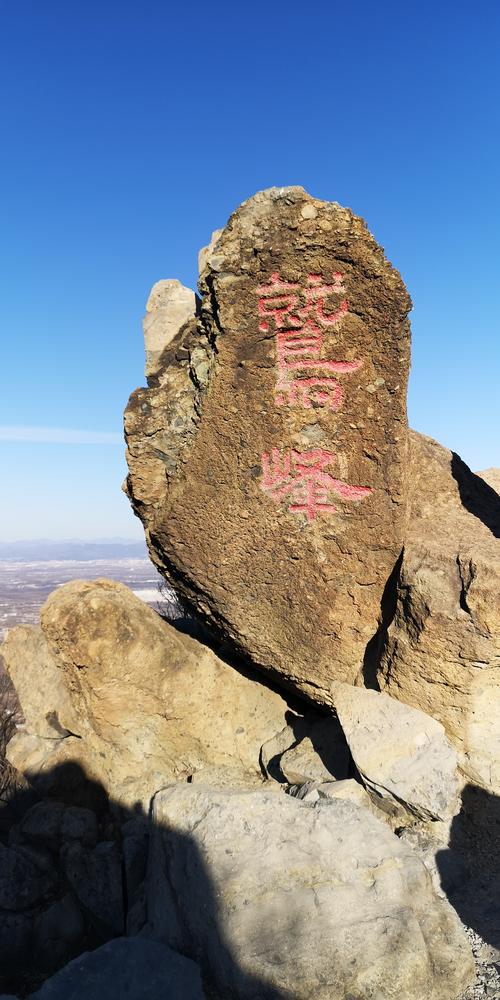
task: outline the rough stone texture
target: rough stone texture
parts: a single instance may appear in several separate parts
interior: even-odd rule
[[[143,322],[143,326],[146,354],[146,364],[145,373],[147,377],[154,377],[160,369],[162,353],[188,321],[194,316],[196,308],[196,297],[194,292],[175,279],[158,281],[153,287],[146,305],[146,315]]]
[[[346,799],[366,809],[382,819],[382,815],[376,807],[363,785],[354,779],[343,779],[338,781],[328,781],[324,782],[310,781],[303,784],[289,787],[289,794],[305,802],[316,802],[322,799]]]
[[[325,718],[315,723],[301,740],[283,754],[279,761],[280,769],[286,781],[291,784],[309,781],[329,781],[333,778],[343,779],[347,777],[351,761],[351,755],[337,720],[333,718]]]
[[[21,655],[24,649],[41,644],[36,634],[31,644],[18,643],[15,629],[7,639],[5,661],[16,686],[22,689],[22,703],[31,728],[17,734],[8,746],[8,759],[20,769],[49,782],[76,764],[93,780],[101,783],[114,800],[129,804],[141,799],[147,809],[152,793],[175,778],[184,779],[205,768],[227,769],[252,783],[261,781],[259,758],[261,744],[284,727],[288,705],[282,696],[249,675],[228,665],[195,640],[176,631],[121,584],[103,580],[94,582],[72,582],[53,592],[41,612],[42,630],[51,653],[49,661],[45,643],[42,662]],[[60,734],[58,739],[43,737],[48,716]],[[47,676],[39,672],[49,662]]]
[[[382,664],[377,676],[381,687],[389,694],[439,719],[459,754],[460,766],[468,780],[498,794],[500,790],[500,604],[498,598],[500,571],[500,497],[485,481],[473,474],[458,456],[423,435],[411,433],[411,512],[403,559],[386,635],[382,635]]]
[[[72,721],[71,704],[68,689],[63,685],[59,686],[59,671],[42,630],[29,625],[20,625],[9,630],[1,648],[5,668],[14,684],[22,708],[26,730],[42,738],[57,739],[68,734],[59,721],[59,714]],[[46,701],[46,688],[50,688],[57,700],[48,711]],[[39,681],[43,676],[43,684]]]
[[[194,608],[261,667],[278,673],[291,685],[316,700],[328,702],[331,679],[354,681],[361,673],[367,645],[377,631],[383,590],[400,554],[404,535],[407,459],[406,383],[408,374],[410,301],[402,281],[359,218],[336,204],[314,200],[299,187],[263,191],[242,205],[202,257],[200,321],[184,330],[163,353],[159,385],[133,393],[125,417],[129,470],[127,489],[136,513],[142,518],[153,562]],[[299,286],[298,301],[276,320],[314,338],[298,357],[308,363],[298,370],[291,367],[290,343],[281,370],[277,364],[275,317],[259,315],[257,288],[269,284],[275,274]],[[282,462],[291,448],[292,468],[279,497],[265,480],[263,455],[280,450]],[[328,487],[314,499],[335,506],[337,511],[312,509],[314,481]],[[290,510],[309,491],[308,513]],[[348,363],[352,370],[332,371],[324,362]],[[314,275],[334,289],[321,296]],[[334,379],[323,386],[303,382],[317,377]]]
[[[459,784],[457,770],[457,756],[447,739],[442,725],[419,710],[407,706],[384,694],[336,682],[332,689],[336,710],[357,768],[366,786],[380,798],[388,801],[396,807],[403,806],[420,819],[445,819],[459,810]]]
[[[310,710],[305,716],[294,716],[289,712],[289,725],[264,745],[260,753],[261,764],[267,776],[277,781],[298,784],[310,781],[328,781],[347,778],[353,761],[338,719],[332,716],[324,716]]]
[[[202,987],[199,971],[194,963],[159,943],[142,938],[117,938],[92,952],[81,955],[50,979],[45,982],[41,989],[31,995],[32,1000],[104,1000],[123,1000],[128,997],[132,1000],[152,1000],[157,997],[163,1000],[204,1000],[205,996]]]
[[[451,1000],[472,981],[472,957],[457,917],[449,905],[434,895],[430,875],[418,858],[366,809],[344,800],[325,800],[312,804],[263,792],[232,793],[186,785],[168,788],[155,795],[152,814],[153,826],[148,886],[148,932],[199,961],[217,1000],[238,996],[239,1000],[279,998],[326,1000]]]

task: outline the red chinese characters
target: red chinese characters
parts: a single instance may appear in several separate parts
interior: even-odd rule
[[[275,400],[277,405],[308,409],[314,406],[326,406],[337,412],[343,403],[343,391],[337,375],[353,373],[361,367],[362,360],[338,361],[325,357],[324,339],[328,329],[338,327],[349,311],[341,272],[334,272],[329,285],[318,274],[308,273],[306,287],[283,279],[278,272],[273,272],[269,283],[258,288],[259,329],[262,333],[273,332],[275,337],[277,369]],[[262,454],[262,477],[261,488],[277,502],[285,501],[291,514],[304,514],[310,523],[320,514],[331,514],[338,511],[333,498],[349,501],[358,501],[372,494],[372,488],[352,485],[334,477],[328,469],[337,459],[334,453],[321,449],[301,453],[291,449],[283,452],[275,448]]]
[[[275,332],[277,365],[278,372],[275,395],[276,405],[309,408],[314,404],[327,405],[335,411],[341,407],[343,397],[342,388],[336,376],[356,371],[362,365],[361,361],[335,361],[323,357],[325,330],[339,325],[349,310],[341,273],[335,271],[331,284],[325,284],[320,275],[312,274],[307,275],[307,286],[302,290],[298,284],[283,280],[276,271],[271,276],[270,284],[257,288],[260,332],[267,332],[272,324]]]
[[[317,514],[335,513],[338,509],[331,500],[332,494],[346,500],[357,501],[369,495],[373,492],[370,488],[351,485],[339,480],[326,471],[326,467],[335,462],[335,454],[321,449],[300,453],[294,450],[286,451],[282,454],[278,449],[273,449],[271,453],[262,454],[263,477],[260,488],[268,493],[277,501],[286,500],[290,513],[304,513],[309,521],[313,521]]]

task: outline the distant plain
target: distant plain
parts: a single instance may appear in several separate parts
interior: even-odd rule
[[[0,641],[8,630],[18,624],[32,624],[38,622],[40,609],[52,590],[73,579],[86,579],[107,578],[124,583],[134,591],[138,597],[154,607],[162,602],[162,596],[158,589],[161,579],[146,554],[145,547],[139,543],[125,544],[107,542],[99,543],[86,543],[75,541],[64,545],[46,542],[10,545],[8,557],[3,557],[6,553],[6,546],[0,547]],[[69,555],[74,558],[60,558]]]

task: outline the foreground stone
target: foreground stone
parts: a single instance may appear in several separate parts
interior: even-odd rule
[[[390,622],[382,640],[382,660],[377,679],[385,692],[439,719],[458,752],[461,770],[470,781],[496,794],[500,794],[500,606],[497,593],[500,576],[500,497],[486,482],[472,473],[460,458],[431,439],[411,433],[411,511],[403,560],[390,613]]]
[[[356,766],[367,788],[379,798],[397,810],[402,806],[421,820],[443,820],[458,812],[459,784],[457,770],[457,756],[447,739],[442,725],[423,712],[407,706],[384,694],[344,684],[336,683],[332,689],[336,710]]]
[[[9,742],[8,759],[20,770],[29,774],[43,792],[59,793],[46,785],[78,768],[116,801],[131,805],[138,799],[148,808],[151,795],[161,786],[175,779],[185,780],[206,768],[221,773],[228,769],[236,781],[249,784],[261,782],[260,746],[284,727],[287,704],[283,697],[249,675],[224,663],[212,651],[174,629],[121,584],[103,580],[92,582],[72,582],[53,592],[41,612],[41,630],[27,626],[11,630],[2,648],[6,665],[20,696],[27,726]]]
[[[115,939],[94,951],[83,954],[45,982],[41,989],[31,995],[32,1000],[104,1000],[122,1000],[126,997],[136,1000],[204,1000],[205,995],[203,991],[199,971],[194,963],[156,942],[136,937]]]
[[[429,874],[420,860],[365,808],[341,799],[310,803],[261,791],[234,793],[187,785],[167,788],[155,795],[152,814],[153,829],[148,885],[148,933],[199,961],[218,1000],[282,997],[309,1000],[385,1000],[389,995],[402,1000],[453,1000],[473,979],[472,957],[459,922],[449,905],[435,896]]]
[[[129,471],[127,489],[136,513],[141,517],[154,563],[196,610],[255,662],[318,702],[327,701],[332,678],[353,682],[362,670],[366,648],[379,626],[381,598],[402,548],[405,516],[407,461],[406,387],[409,355],[409,298],[399,274],[391,267],[361,219],[336,204],[312,199],[302,188],[261,191],[239,208],[202,258],[200,320],[185,323],[158,359],[153,386],[133,393],[125,417]]]

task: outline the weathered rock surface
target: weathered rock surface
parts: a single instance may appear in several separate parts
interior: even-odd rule
[[[459,784],[457,770],[457,754],[448,741],[442,725],[421,711],[407,706],[385,694],[336,682],[332,689],[336,710],[357,768],[367,787],[383,800],[388,800],[396,809],[401,805],[420,819],[446,819],[459,810]]]
[[[176,631],[121,584],[103,581],[67,583],[51,595],[41,612],[43,638],[35,627],[11,630],[2,648],[6,666],[20,694],[28,725],[9,744],[8,755],[13,764],[44,784],[75,763],[116,800],[128,804],[140,799],[148,806],[150,797],[158,788],[176,778],[184,779],[207,768],[229,769],[241,781],[260,782],[262,778],[259,762],[260,746],[285,725],[287,704],[283,697],[249,675],[224,663],[210,649]],[[32,656],[33,650],[42,650],[41,659]]]
[[[316,802],[322,799],[346,799],[382,818],[380,811],[375,805],[363,785],[355,779],[342,779],[338,781],[328,781],[324,782],[310,781],[300,785],[291,786],[288,791],[294,797],[306,802]]]
[[[163,1000],[204,1000],[205,995],[203,991],[199,971],[194,963],[161,944],[143,938],[133,937],[116,939],[91,952],[81,955],[43,984],[42,988],[31,995],[32,1000],[112,1000],[123,1000],[126,996],[133,1000],[152,1000],[157,997]]]
[[[146,353],[146,365],[145,374],[149,377],[155,376],[161,367],[161,357],[163,352],[179,332],[191,319],[195,313],[196,305],[195,293],[174,279],[158,281],[153,287],[146,306],[146,314],[143,325]]]
[[[299,188],[273,189],[258,194],[241,206],[202,256],[200,320],[187,325],[163,352],[155,386],[134,392],[125,415],[129,470],[127,488],[135,510],[142,519],[153,561],[196,610],[255,662],[317,701],[327,701],[331,679],[354,681],[362,670],[366,647],[378,628],[382,594],[403,546],[407,466],[406,382],[408,373],[410,300],[399,275],[390,265],[361,220],[336,204],[318,201]]]
[[[411,509],[403,559],[386,636],[382,638],[382,663],[377,676],[381,687],[390,695],[418,708],[442,722],[459,755],[461,769],[470,781],[498,794],[500,790],[500,605],[498,594],[500,575],[500,497],[486,482],[472,473],[459,457],[430,439],[412,432],[410,473]]]
[[[305,716],[293,716],[289,714],[290,721],[288,726],[275,736],[262,747],[260,757],[262,766],[267,775],[275,780],[292,784],[299,784],[311,781],[328,781],[347,778],[352,766],[352,758],[338,719],[333,716],[324,716],[314,711],[308,711]]]
[[[148,885],[148,933],[199,961],[217,998],[294,998],[298,1000],[367,1000],[371,998],[406,1000],[452,1000],[473,979],[472,957],[457,917],[448,904],[435,896],[429,874],[418,858],[366,809],[341,799],[309,803],[263,791],[236,793],[178,784],[156,794],[152,807],[153,830]]]

